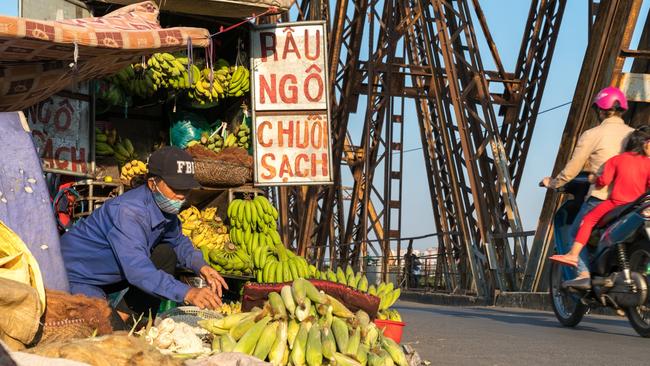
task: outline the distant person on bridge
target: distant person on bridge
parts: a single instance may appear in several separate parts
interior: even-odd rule
[[[564,255],[553,255],[549,259],[563,264],[576,267],[580,253],[589,240],[592,230],[605,215],[616,207],[630,203],[634,201],[650,189],[650,126],[644,126],[632,133],[626,147],[625,152],[610,159],[606,162],[601,176],[590,175],[590,182],[594,183],[597,188],[609,185],[613,187],[609,198],[601,203],[584,216],[573,245],[569,253]],[[578,274],[576,281],[581,280],[581,287],[590,287],[589,272]]]
[[[597,126],[584,132],[579,138],[571,159],[564,168],[555,178],[546,177],[539,184],[550,189],[560,188],[576,177],[582,170],[592,174],[600,174],[603,166],[607,160],[622,152],[628,138],[634,129],[628,126],[621,117],[628,108],[626,97],[620,89],[613,87],[608,87],[601,90],[597,95],[594,101],[593,106],[601,123]],[[581,222],[586,214],[609,197],[610,187],[606,185],[602,187],[592,187],[590,195],[581,208],[575,218],[570,235],[572,241],[575,237]],[[589,275],[587,254],[583,252],[577,262],[578,278]]]

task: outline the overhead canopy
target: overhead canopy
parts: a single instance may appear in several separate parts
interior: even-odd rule
[[[189,41],[194,47],[207,47],[210,33],[205,29],[181,27],[162,29],[158,21],[159,9],[151,0],[124,7],[103,17],[75,19],[56,21],[42,21],[16,17],[0,16],[0,111],[15,111],[24,109],[33,105],[75,82],[98,78],[115,73],[141,56],[159,52],[171,52],[186,49]]]

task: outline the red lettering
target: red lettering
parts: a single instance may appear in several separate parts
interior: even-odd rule
[[[296,75],[289,74],[283,76],[280,81],[280,97],[284,103],[293,104],[297,103],[298,100],[297,87],[295,86],[297,83]],[[287,80],[291,82],[289,86],[285,87]],[[289,90],[289,96],[285,93]]]
[[[326,177],[328,174],[329,165],[327,153],[322,153],[322,159],[320,160],[317,159],[316,154],[311,154],[311,176],[313,177],[317,176],[317,165],[320,164],[321,166],[322,172],[322,176]]]
[[[301,177],[307,177],[309,174],[309,169],[305,169],[303,173],[300,168],[301,164],[301,160],[308,161],[310,157],[306,154],[300,154],[296,156],[295,162],[296,166],[295,168],[296,172],[296,176]]]
[[[262,146],[263,147],[271,147],[273,143],[273,139],[269,139],[266,143],[263,138],[264,136],[264,131],[262,131],[266,128],[272,128],[272,125],[270,121],[264,121],[258,126],[257,130],[257,134],[258,144]]]
[[[329,135],[328,128],[329,126],[327,121],[322,121],[323,134],[322,137],[323,137],[322,142],[323,140],[321,147],[329,149],[330,145],[329,144]]]
[[[77,151],[76,147],[71,147],[70,150],[72,165],[72,171],[87,172],[87,165],[85,157],[86,156],[84,147],[79,149],[79,153],[77,156]]]
[[[284,60],[288,59],[287,58],[287,54],[289,53],[293,53],[295,54],[297,59],[300,59],[301,57],[298,51],[298,48],[292,35],[292,32],[289,31],[288,33],[287,31],[284,47],[282,58]],[[289,48],[291,45],[291,49]]]
[[[51,117],[51,111],[47,106],[47,104],[52,104],[54,99],[50,98],[46,99],[46,100],[39,104],[37,115],[37,119],[40,123],[44,124],[48,123]]]
[[[266,103],[266,99],[265,95],[268,94],[271,103],[277,103],[276,81],[276,77],[275,73],[270,75],[271,81],[271,86],[267,81],[265,75],[259,75],[260,79],[259,78],[260,88],[260,95],[259,97],[262,104]]]
[[[316,30],[316,34],[315,39],[316,49],[315,54],[314,56],[310,56],[309,51],[309,45],[310,43],[309,38],[309,34],[308,29],[305,29],[305,33],[304,37],[305,41],[305,57],[309,60],[313,61],[318,59],[320,56],[321,49],[320,44],[321,37],[320,36],[320,30]]]
[[[271,32],[260,32],[260,43],[262,59],[262,63],[267,61],[267,57],[271,54],[273,55],[274,61],[278,61],[278,58],[276,50],[276,38],[275,33]],[[269,45],[267,41],[270,37],[271,42]]]
[[[314,122],[311,127],[311,143],[312,147],[316,149],[319,149],[323,146],[322,142],[323,128],[321,124],[321,120]]]
[[[54,117],[55,129],[60,132],[68,130],[70,128],[72,121],[72,115],[73,109],[68,100],[64,99],[63,101],[59,103],[59,107],[56,111]]]
[[[278,147],[293,147],[293,136],[294,138],[293,130],[294,126],[293,121],[288,121],[288,127],[286,128],[283,127],[283,121],[278,121]],[[284,140],[285,134],[288,138],[288,144],[285,145]]]
[[[268,180],[273,179],[276,175],[276,171],[275,167],[271,164],[273,162],[275,161],[275,156],[270,153],[266,153],[268,154],[264,154],[261,158],[261,163],[262,167],[269,173],[263,173],[262,172],[261,177]],[[266,161],[270,160],[271,162],[270,164]]]
[[[283,155],[282,162],[280,166],[280,170],[279,177],[284,179],[282,180],[284,181],[288,180],[286,179],[288,178],[284,176],[293,177],[293,172],[291,168],[291,164],[287,155]]]
[[[311,102],[317,102],[321,100],[323,96],[324,92],[324,86],[321,74],[317,73],[312,73],[306,77],[303,85],[304,89],[304,93],[307,99]],[[315,80],[317,84],[317,93],[315,97],[312,96],[310,92],[310,81]]]
[[[299,148],[303,149],[308,147],[309,146],[310,138],[308,121],[296,121],[296,133],[295,131],[296,139],[296,147]],[[304,126],[304,130],[302,142],[301,141],[301,124],[305,125]]]
[[[70,149],[66,147],[60,147],[58,148],[57,148],[54,154],[54,160],[57,168],[60,169],[66,169],[68,166],[69,162],[62,157],[63,154],[68,154],[70,151]]]

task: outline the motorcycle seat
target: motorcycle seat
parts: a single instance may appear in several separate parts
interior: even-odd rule
[[[609,212],[600,220],[596,226],[598,228],[602,228],[607,226],[615,220],[631,211],[635,207],[640,203],[647,199],[649,193],[646,193],[633,202],[628,204],[619,206]]]

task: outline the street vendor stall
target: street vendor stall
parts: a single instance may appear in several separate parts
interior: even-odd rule
[[[119,365],[180,364],[188,357],[187,365],[224,365],[235,360],[252,364],[297,365],[345,364],[352,365],[408,364],[408,359],[399,345],[403,325],[399,313],[391,308],[401,294],[391,283],[370,283],[364,274],[348,268],[318,268],[290,248],[280,237],[277,205],[267,194],[266,186],[286,183],[288,169],[295,184],[319,184],[331,182],[328,91],[319,80],[326,80],[324,24],[311,22],[299,42],[307,43],[309,31],[320,46],[312,55],[319,65],[296,73],[304,85],[303,112],[286,112],[282,103],[264,107],[251,95],[256,87],[274,101],[287,90],[273,93],[275,85],[262,86],[256,76],[265,68],[253,66],[269,55],[251,47],[252,18],[288,9],[288,2],[253,2],[210,0],[192,2],[168,0],[162,3],[163,16],[153,1],[85,1],[100,16],[86,19],[43,21],[0,16],[0,81],[0,110],[25,110],[10,117],[20,139],[6,146],[24,145],[31,126],[38,152],[31,147],[16,158],[14,177],[35,179],[20,192],[0,193],[0,200],[7,198],[7,215],[0,209],[0,218],[24,241],[40,270],[21,282],[42,303],[31,323],[37,331],[20,341],[27,354],[63,358],[93,365]],[[124,290],[107,293],[109,302],[69,294],[57,236],[84,222],[110,199],[135,192],[150,182],[149,155],[176,146],[185,158],[172,164],[176,171],[192,175],[201,186],[187,191],[186,205],[168,221],[181,224],[182,232],[210,267],[226,278],[230,287],[220,309],[202,309],[166,300],[155,313],[140,315],[130,333],[111,334],[112,309],[124,295]],[[295,129],[287,128],[287,145],[259,142],[270,137],[259,132],[260,123],[282,128],[282,116],[296,116]],[[209,286],[206,279],[185,268],[177,268],[173,277],[195,289]],[[303,175],[306,162],[301,166],[302,155],[313,157],[311,174]],[[277,170],[277,176],[264,178],[258,168]],[[29,213],[20,209],[19,200],[32,200]],[[267,155],[277,156],[276,168],[264,162]],[[288,71],[288,65],[273,64],[267,70]],[[162,26],[185,24],[202,28],[162,27],[158,20],[164,19]],[[15,253],[0,250],[0,263]],[[267,25],[267,32],[287,33]],[[193,169],[183,165],[193,158]],[[35,226],[44,227],[34,236]],[[41,165],[49,178],[44,181]]]

